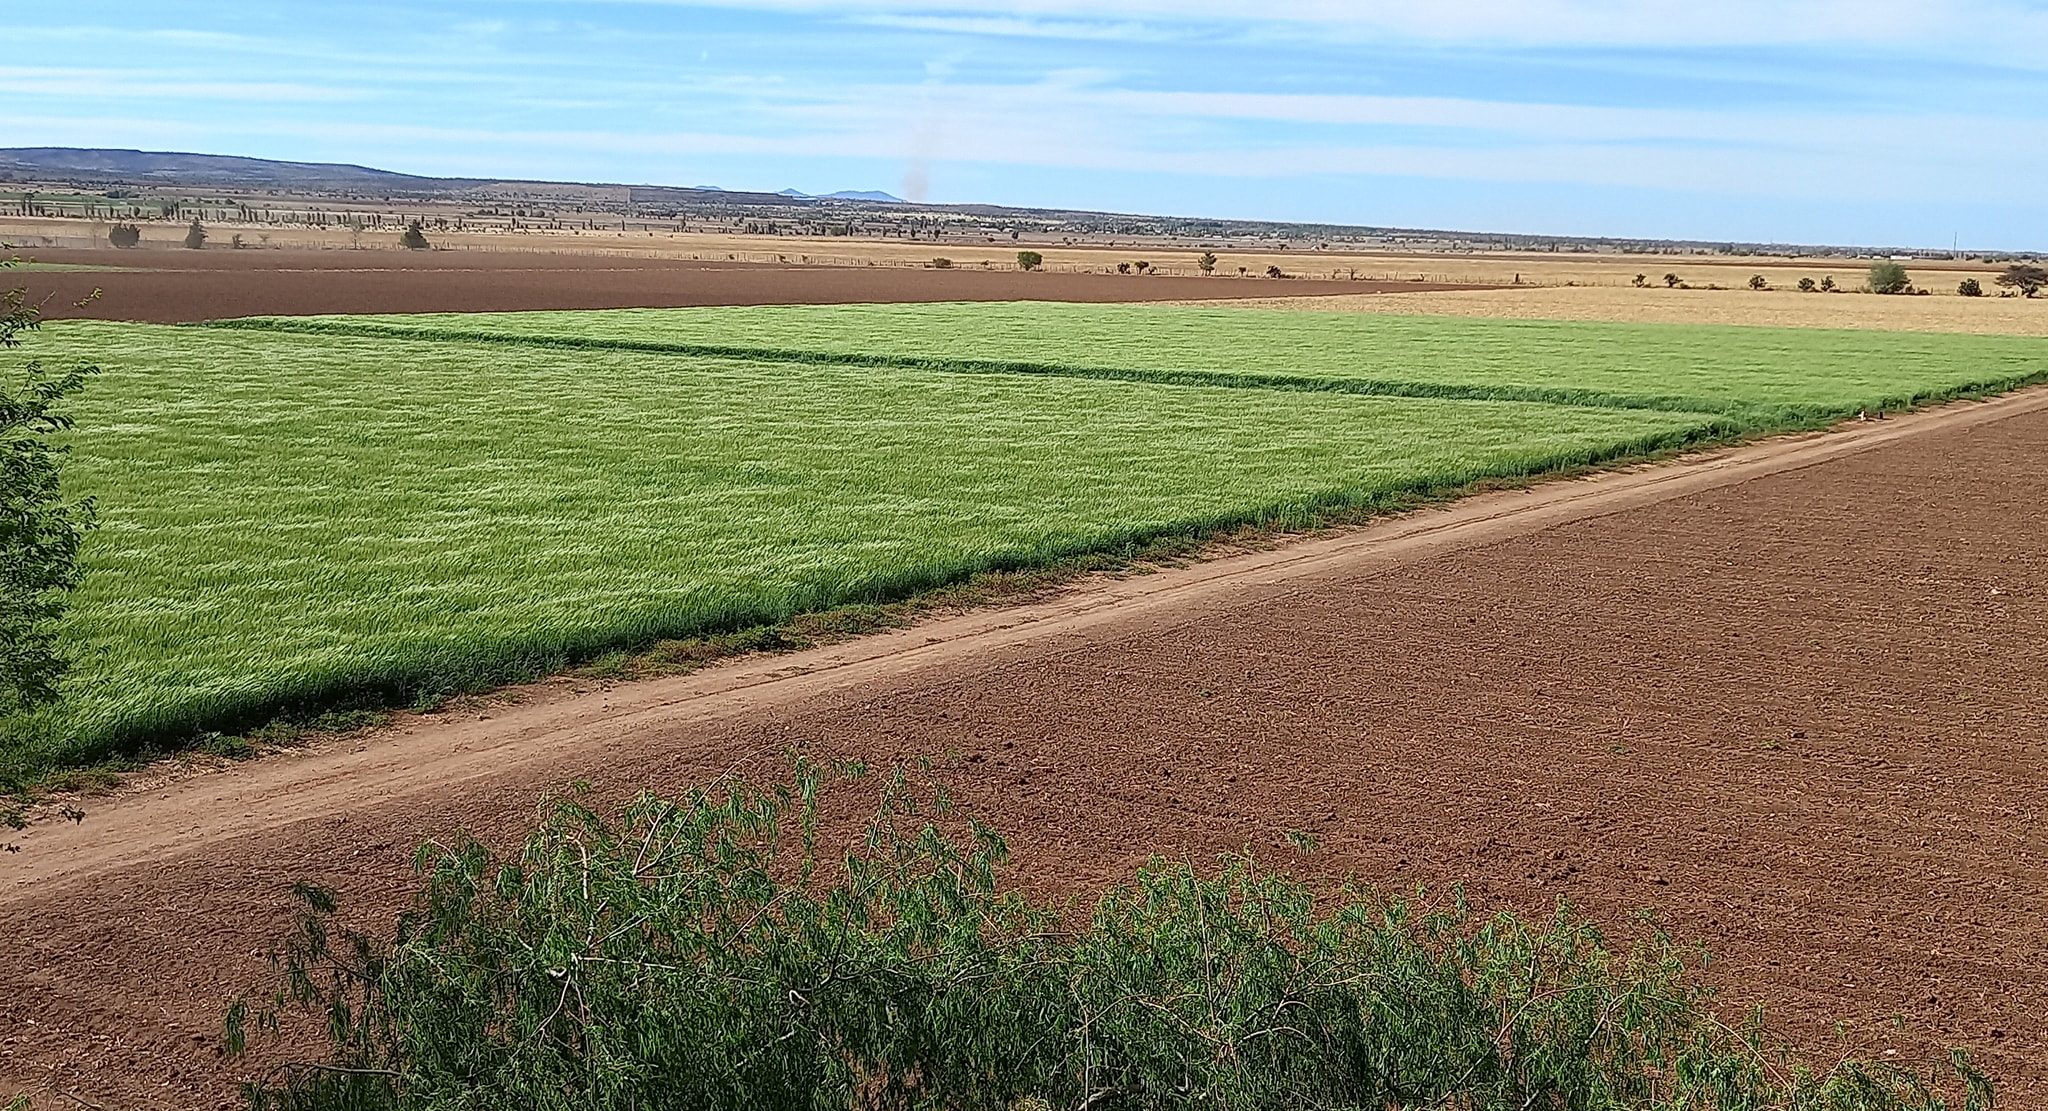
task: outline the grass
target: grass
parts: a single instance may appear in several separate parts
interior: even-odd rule
[[[1305,311],[1610,322],[1788,327],[1889,332],[1962,333],[2048,338],[2048,299],[1943,296],[1905,297],[1806,294],[1782,289],[1758,294],[1746,289],[1676,291],[1611,287],[1535,287],[1515,289],[1268,298],[1220,302],[1222,306],[1270,311]]]
[[[988,570],[1040,566],[1078,554],[1253,522],[1306,520],[1318,511],[1669,447],[1724,430],[1714,415],[947,373],[894,367],[803,366],[632,352],[68,322],[46,329],[35,352],[47,361],[87,357],[108,368],[82,404],[70,479],[100,500],[103,519],[66,634],[83,651],[65,704],[0,723],[0,774],[19,780],[340,703],[408,704],[425,695],[515,679],[660,640],[749,628],[840,604],[888,601]]]
[[[774,358],[785,361],[1184,382],[1206,381],[1387,395],[1486,398],[1724,413],[1752,428],[1806,422],[2048,380],[2048,346],[2033,338],[1719,326],[1468,319],[1155,306],[1004,303],[763,307],[250,319],[235,326],[369,334],[396,332],[470,339],[491,338],[565,346]]]

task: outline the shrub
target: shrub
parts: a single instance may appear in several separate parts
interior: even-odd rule
[[[1757,274],[1752,276],[1748,283],[1748,287],[1752,290],[1757,291],[1764,291],[1769,289],[1769,284],[1767,278],[1761,274]]]
[[[1869,270],[1868,285],[1871,292],[1879,294],[1900,294],[1910,291],[1912,284],[1906,269],[1898,262],[1885,260],[1873,263]]]
[[[1668,273],[1663,277],[1663,281],[1667,288],[1675,288],[1679,285],[1681,280],[1677,274],[1673,273]]]
[[[1136,272],[1140,274],[1144,274],[1150,271],[1152,267],[1149,261],[1140,260],[1133,263],[1133,267]]]
[[[1027,250],[1018,252],[1017,257],[1017,264],[1019,269],[1025,271],[1034,271],[1041,268],[1044,260],[1041,252]]]
[[[995,832],[949,812],[941,795],[894,776],[856,850],[842,859],[818,848],[819,778],[804,773],[791,788],[641,798],[612,819],[573,799],[559,803],[515,858],[498,862],[475,843],[421,852],[424,885],[391,939],[342,928],[331,894],[301,887],[302,925],[282,955],[286,985],[271,1008],[230,1010],[227,1048],[243,1051],[249,1027],[277,1033],[294,1006],[327,1031],[332,1059],[283,1068],[250,1093],[252,1107],[297,1111],[415,1107],[652,1108],[1297,1108],[1840,1108],[1885,1111],[1947,1107],[1933,1089],[1892,1066],[1845,1063],[1816,1074],[1765,1041],[1756,1021],[1738,1030],[1714,1018],[1692,952],[1658,931],[1621,953],[1567,907],[1539,922],[1351,890],[1320,903],[1303,884],[1237,855],[1206,871],[1156,860],[1084,913],[1061,913],[998,885],[1005,845]],[[1954,1071],[1973,1108],[1990,1106],[1990,1084],[1958,1053]]]
[[[1959,282],[1957,289],[1959,295],[1965,297],[1981,297],[1985,294],[1983,288],[1978,278],[1970,277]]]
[[[131,223],[114,223],[109,232],[109,244],[116,248],[132,248],[140,245],[141,237],[139,227]]]
[[[1645,288],[1650,284],[1646,274],[1642,273],[1637,273],[1632,280],[1631,285],[1636,288]]]
[[[203,249],[209,235],[196,217],[191,223],[183,240],[183,246],[190,249]]]
[[[61,440],[74,425],[63,404],[83,389],[97,368],[81,364],[63,373],[50,373],[37,361],[0,369],[0,484],[0,718],[55,699],[70,663],[58,640],[59,622],[80,579],[79,548],[96,519],[92,500],[67,500],[62,480],[62,462],[70,447]],[[0,351],[10,352],[21,345],[25,336],[40,329],[42,311],[17,287],[0,294]]]
[[[955,263],[950,258],[944,257],[935,257],[929,264],[931,268],[938,269],[952,269]]]
[[[1268,278],[1275,279],[1283,278],[1286,276],[1282,269],[1277,264],[1267,266],[1265,273]]]
[[[1211,252],[1204,252],[1197,260],[1198,269],[1205,275],[1213,275],[1219,261],[1218,256]]]
[[[1130,262],[1118,262],[1116,265],[1116,271],[1120,274],[1129,274],[1131,270]]]
[[[1828,293],[1834,292],[1838,287],[1832,275],[1824,275],[1819,284],[1819,288],[1821,292]]]
[[[1995,281],[2000,286],[2017,291],[2027,298],[2034,298],[2044,286],[2048,286],[2048,270],[2036,265],[2015,263],[2009,266]]]
[[[1809,277],[1803,277],[1798,280],[1797,286],[1798,290],[1803,293],[1811,293],[1816,292],[1818,288],[1813,278]]]
[[[400,245],[406,249],[419,250],[429,249],[430,245],[424,233],[424,225],[422,220],[414,219],[402,234],[400,238]]]

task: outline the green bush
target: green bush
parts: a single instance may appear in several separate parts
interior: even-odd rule
[[[1084,913],[1064,915],[1001,887],[1002,839],[897,774],[852,855],[832,860],[818,847],[818,777],[804,773],[792,788],[639,799],[614,820],[575,800],[561,802],[517,855],[501,862],[476,845],[421,851],[425,886],[389,941],[340,929],[331,895],[303,888],[304,926],[282,958],[286,985],[270,1009],[229,1013],[228,1046],[239,1053],[251,1024],[275,1032],[300,1015],[326,1028],[330,1059],[280,1069],[248,1093],[256,1109],[491,1108],[1159,1108],[1760,1109],[1881,1111],[1948,1108],[1927,1081],[1886,1066],[1848,1063],[1818,1074],[1768,1045],[1755,1019],[1738,1031],[1714,1017],[1688,952],[1659,932],[1621,952],[1566,908],[1540,923],[1351,891],[1322,903],[1302,884],[1236,855],[1209,872],[1155,861]],[[1990,1085],[1958,1053],[1951,1082],[1971,1110],[1990,1107]]]
[[[1025,271],[1035,271],[1042,267],[1044,260],[1042,253],[1034,250],[1018,251],[1017,258],[1018,269]]]
[[[1967,297],[1982,297],[1984,293],[1981,283],[1977,278],[1972,277],[1963,279],[1958,285],[1957,291],[1960,296]]]
[[[1872,264],[1869,271],[1868,284],[1871,292],[1881,294],[1899,294],[1909,292],[1913,286],[1907,271],[1900,263],[1892,261],[1880,261]]]
[[[401,234],[400,243],[402,247],[412,250],[422,250],[429,249],[430,244],[424,233],[423,220],[415,219],[408,226],[405,231]]]
[[[111,226],[109,233],[110,245],[117,248],[132,248],[140,245],[141,237],[140,228],[131,223],[116,223]]]

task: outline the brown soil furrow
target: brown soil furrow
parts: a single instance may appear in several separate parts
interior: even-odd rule
[[[35,251],[39,261],[121,266],[117,269],[85,271],[23,271],[17,276],[33,301],[43,303],[50,318],[85,318],[170,323],[259,315],[566,310],[744,305],[967,301],[1154,302],[1236,297],[1274,283],[1236,279],[1000,270],[798,266],[587,256],[463,252],[109,251]],[[1481,286],[1399,282],[1304,280],[1286,282],[1290,294],[1317,296],[1477,289]],[[78,306],[95,289],[100,298]]]

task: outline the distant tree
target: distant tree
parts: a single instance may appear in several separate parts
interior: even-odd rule
[[[141,237],[139,227],[131,223],[115,223],[111,228],[109,234],[110,245],[116,248],[132,248],[139,245]]]
[[[183,241],[183,246],[190,249],[202,249],[205,245],[208,235],[198,219],[194,218],[188,229]]]
[[[1138,274],[1145,274],[1151,270],[1151,264],[1147,261],[1141,260],[1134,263],[1133,267]]]
[[[1837,285],[1832,275],[1824,275],[1819,284],[1819,290],[1824,293],[1829,293],[1833,292],[1837,289]]]
[[[1212,252],[1206,252],[1197,259],[1197,266],[1204,275],[1213,275],[1219,261],[1217,256]]]
[[[401,247],[412,250],[426,250],[431,246],[425,235],[423,221],[419,219],[414,219],[402,234],[400,238]]]
[[[67,446],[53,441],[73,426],[62,402],[82,389],[97,368],[81,364],[62,374],[51,374],[34,361],[0,374],[0,717],[53,700],[68,666],[57,639],[56,624],[64,611],[66,597],[79,581],[78,550],[95,519],[92,500],[66,501],[61,488],[61,462]],[[40,312],[19,288],[0,293],[0,349],[12,350],[40,325]]]
[[[1268,278],[1275,279],[1285,278],[1285,274],[1278,265],[1269,265],[1266,269],[1265,273]]]
[[[1631,285],[1636,288],[1645,288],[1650,284],[1646,274],[1642,273],[1638,273],[1633,277]]]
[[[2044,286],[2048,286],[2048,270],[2039,265],[2014,263],[2008,266],[2006,270],[1994,280],[1997,285],[2018,291],[2025,298],[2034,298]]]
[[[1802,277],[1798,283],[1798,291],[1805,293],[1812,293],[1817,291],[1817,286],[1814,279],[1810,277]]]
[[[1673,273],[1668,273],[1663,277],[1663,281],[1667,288],[1675,288],[1679,285],[1681,280],[1677,274]]]
[[[1131,266],[1129,262],[1120,262],[1116,264],[1116,269],[1119,274],[1129,274],[1131,271]]]
[[[1981,283],[1977,278],[1971,277],[1960,281],[1957,289],[1958,295],[1965,297],[1982,297],[1984,293]]]
[[[1244,277],[1248,275],[1248,267],[1244,266],[1239,266],[1237,269],[1240,277]]]
[[[1757,274],[1752,276],[1748,283],[1750,289],[1756,291],[1764,291],[1769,289],[1769,283],[1765,276],[1761,274]]]
[[[1900,294],[1910,291],[1912,285],[1910,277],[1904,266],[1895,261],[1881,260],[1871,265],[1868,278],[1868,285],[1871,292],[1879,294]]]
[[[937,257],[931,260],[930,267],[936,269],[952,269],[954,265],[954,261],[947,257]]]
[[[1025,271],[1036,271],[1042,267],[1044,260],[1042,253],[1034,250],[1018,251],[1017,258],[1018,269]]]

